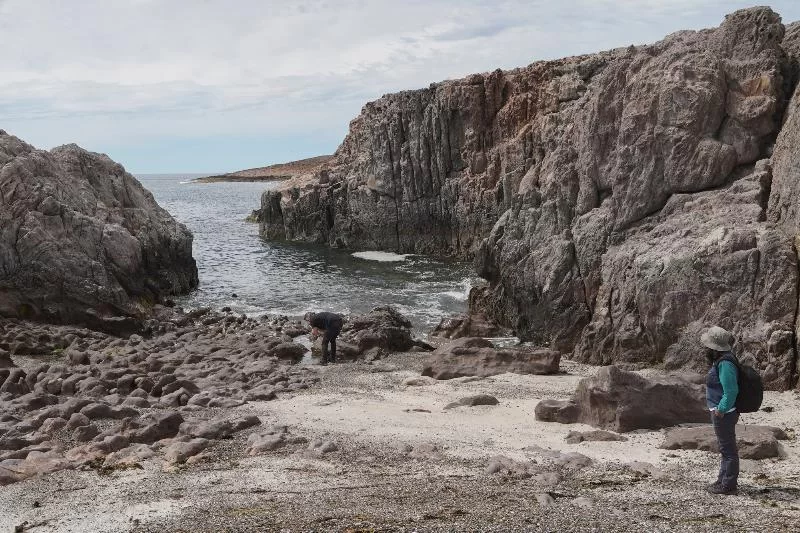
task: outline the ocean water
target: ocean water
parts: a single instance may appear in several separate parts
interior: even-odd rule
[[[266,241],[259,236],[257,224],[245,222],[245,218],[259,205],[261,192],[278,184],[260,183],[220,183],[198,184],[189,182],[195,175],[141,175],[137,177],[153,194],[160,205],[194,233],[193,253],[198,265],[200,285],[193,293],[175,301],[186,308],[230,306],[236,312],[256,316],[265,313],[302,316],[305,312],[327,310],[346,314],[367,312],[375,306],[393,305],[410,319],[417,330],[423,332],[435,326],[443,316],[465,312],[468,290],[478,281],[468,263],[446,261],[415,255],[402,255],[373,251],[355,253],[314,245]]]

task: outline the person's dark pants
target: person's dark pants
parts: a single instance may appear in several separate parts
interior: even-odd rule
[[[340,329],[330,329],[325,331],[322,338],[322,361],[326,363],[329,362],[336,363],[336,339],[340,333]],[[330,352],[328,346],[330,343]]]
[[[712,414],[712,421],[717,439],[721,455],[721,460],[720,469],[717,482],[724,490],[733,490],[737,488],[739,469],[739,459],[736,439],[735,428],[739,418],[739,411],[733,411],[719,418]]]

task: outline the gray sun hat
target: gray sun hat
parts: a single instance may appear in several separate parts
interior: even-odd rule
[[[700,339],[702,344],[706,347],[721,352],[727,352],[732,350],[734,339],[733,335],[729,331],[717,326],[712,326],[702,334]]]

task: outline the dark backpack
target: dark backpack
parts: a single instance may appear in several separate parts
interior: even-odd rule
[[[735,403],[736,410],[742,413],[755,412],[759,410],[763,399],[763,384],[761,376],[755,369],[748,365],[742,365],[734,355],[730,354],[726,354],[715,363],[719,372],[719,363],[724,360],[732,362],[737,367],[737,380],[739,391]]]

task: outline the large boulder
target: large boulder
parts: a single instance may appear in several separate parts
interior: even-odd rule
[[[685,423],[708,422],[710,416],[705,400],[705,391],[703,385],[691,382],[678,375],[655,376],[649,379],[639,374],[622,370],[612,365],[600,369],[594,376],[581,379],[572,398],[567,400],[542,399],[535,407],[536,420],[569,424],[579,422],[615,432],[625,432],[641,429],[656,429],[675,426]]]
[[[390,351],[406,351],[417,344],[412,337],[410,321],[394,308],[389,306],[375,308],[371,311],[363,315],[356,315],[349,317],[343,329],[342,336],[349,342],[357,346],[361,353],[375,347]]]
[[[118,332],[129,332],[138,325],[129,319],[143,317],[150,307],[167,295],[184,293],[197,286],[197,270],[192,254],[192,234],[156,203],[152,195],[132,176],[105,155],[88,152],[75,145],[62,146],[49,151],[39,150],[0,130],[0,316],[45,319],[52,321],[79,323]]]
[[[595,376],[583,379],[577,385],[574,398],[580,413],[577,421],[616,432],[624,432],[640,429],[656,429],[675,426],[682,423],[707,422],[710,416],[705,401],[705,392],[703,387],[672,376],[661,376],[648,379],[636,373],[624,371],[614,366],[600,368]]]
[[[462,314],[450,317],[442,318],[440,322],[430,334],[435,337],[441,337],[451,339],[457,339],[465,337],[497,337],[510,335],[512,331],[502,327],[482,313],[477,313],[473,314]]]
[[[733,331],[770,388],[784,389],[792,386],[798,275],[793,240],[800,232],[797,142],[799,96],[795,95],[800,26],[784,27],[779,16],[766,6],[737,11],[712,30],[675,32],[658,43],[551,61],[433,84],[425,89],[387,95],[363,108],[333,159],[322,170],[265,193],[257,216],[264,236],[326,243],[333,246],[474,257],[478,273],[490,283],[470,300],[470,313],[485,313],[523,338],[591,363],[667,364],[670,368],[697,366],[697,331],[716,322]]]
[[[749,425],[739,425],[736,429],[737,447],[741,458],[748,459],[760,459],[780,457],[781,450],[778,440],[788,440],[787,434],[779,428],[767,426]],[[718,441],[712,426],[701,426],[703,427],[679,428],[671,428],[665,434],[664,441],[660,448],[672,450],[678,449],[701,450],[715,453],[719,453]]]
[[[519,347],[497,348],[489,341],[481,338],[466,337],[451,342],[436,349],[425,361],[422,375],[444,380],[468,376],[477,376],[484,377],[509,372],[521,374],[555,374],[559,371],[560,354],[554,350],[530,347]]]

